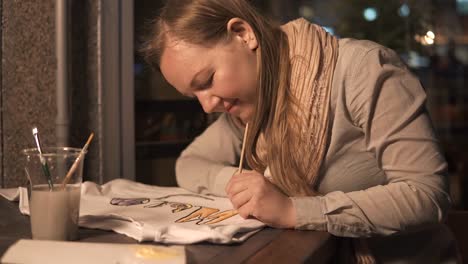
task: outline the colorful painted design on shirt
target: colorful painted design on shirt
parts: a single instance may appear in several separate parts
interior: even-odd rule
[[[172,209],[172,213],[177,213],[194,208],[195,209],[188,214],[176,220],[175,223],[196,222],[197,225],[206,225],[218,223],[227,219],[237,214],[237,210],[232,209],[220,212],[220,209],[185,203],[170,201],[165,199],[172,197],[188,196],[214,201],[213,198],[195,194],[176,194],[155,198],[112,198],[110,202],[111,205],[120,206],[127,206],[144,205],[144,208],[157,208],[169,205]]]

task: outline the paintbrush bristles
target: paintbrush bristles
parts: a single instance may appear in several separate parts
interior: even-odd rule
[[[243,165],[244,156],[246,141],[247,134],[248,132],[249,124],[247,123],[245,128],[243,140],[241,152],[239,167],[238,169],[238,173],[242,173]]]

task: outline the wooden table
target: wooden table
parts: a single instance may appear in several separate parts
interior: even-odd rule
[[[322,263],[328,263],[332,261],[336,245],[336,238],[325,232],[288,230],[284,230],[271,228],[265,228],[241,244],[227,245],[219,245],[208,243],[201,243],[185,246],[187,263],[238,263],[242,262],[249,263],[301,263],[305,262]],[[9,246],[19,239],[24,238],[31,238],[30,225],[29,216],[21,215],[18,208],[18,203],[8,201],[0,197],[0,257],[6,251]],[[79,241],[91,242],[120,243],[137,243],[137,241],[129,237],[112,232],[92,229],[79,228]]]

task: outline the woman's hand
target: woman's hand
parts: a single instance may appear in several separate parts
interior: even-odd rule
[[[234,175],[228,183],[225,190],[234,207],[238,212],[241,217],[245,218],[252,216],[270,226],[281,228],[295,228],[295,209],[291,200],[266,178],[261,174],[255,171],[246,171],[245,169],[243,173]]]

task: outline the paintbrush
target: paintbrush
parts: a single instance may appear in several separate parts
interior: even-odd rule
[[[62,189],[64,189],[65,188],[67,183],[70,181],[71,177],[74,173],[78,167],[79,164],[82,159],[83,159],[88,147],[94,136],[94,133],[91,133],[87,141],[75,160],[64,179],[62,183]]]
[[[239,167],[238,169],[238,173],[242,173],[243,165],[244,156],[246,141],[246,139],[248,131],[248,123],[247,123],[245,128],[243,140],[241,152]]]
[[[240,161],[238,169],[238,172],[239,174],[242,173],[243,165],[244,156],[246,141],[246,139],[248,131],[248,123],[247,123],[245,128],[243,140],[241,152]],[[233,212],[238,213],[238,211],[236,210]]]
[[[32,129],[32,133],[34,137],[35,141],[39,154],[40,161],[42,166],[42,170],[47,180],[49,187],[50,190],[53,190],[53,185],[52,180],[48,166],[47,162],[43,155],[38,132],[37,126]]]

